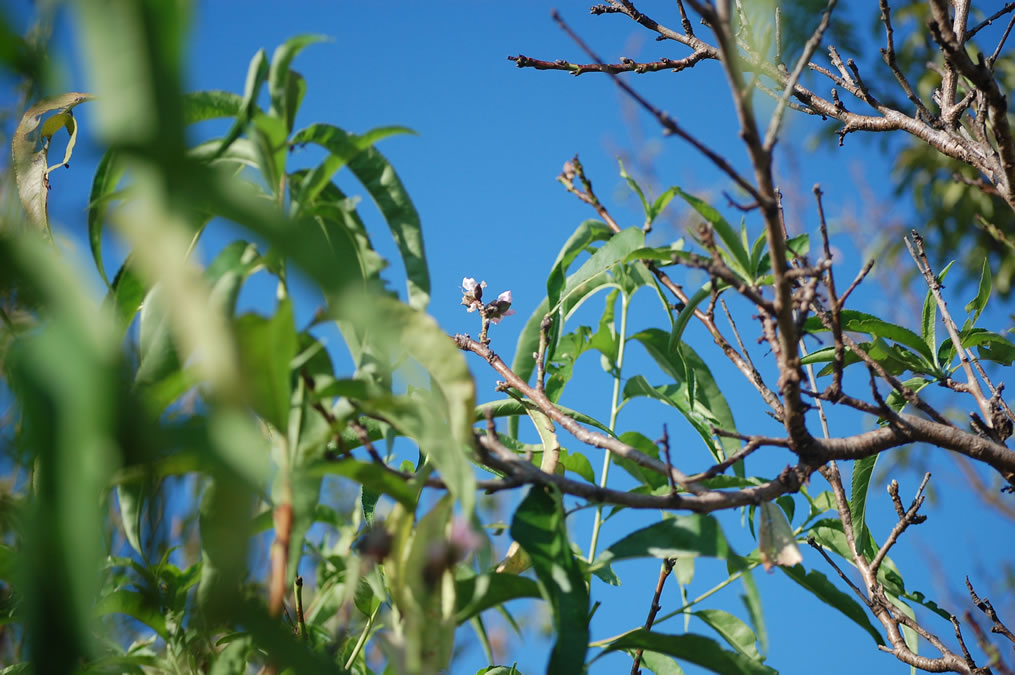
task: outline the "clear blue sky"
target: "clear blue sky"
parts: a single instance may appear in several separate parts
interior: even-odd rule
[[[564,162],[578,152],[598,192],[624,226],[641,223],[636,203],[617,175],[616,156],[630,158],[627,168],[657,192],[674,183],[722,204],[728,182],[687,144],[662,136],[652,120],[632,109],[605,75],[519,70],[505,57],[521,53],[535,58],[588,60],[549,18],[549,6],[538,2],[287,2],[198,1],[187,66],[189,88],[241,91],[251,55],[301,33],[323,33],[333,41],[309,47],[293,64],[308,80],[308,92],[296,127],[323,120],[354,132],[389,124],[407,125],[419,134],[385,140],[380,147],[398,171],[422,217],[433,290],[430,310],[448,333],[478,331],[477,319],[461,308],[458,286],[465,275],[487,280],[491,292],[512,289],[518,315],[493,329],[493,348],[510,362],[519,329],[544,296],[546,275],[561,245],[580,222],[595,215],[554,181]],[[961,475],[942,451],[919,450],[931,454],[937,499],[928,522],[909,532],[892,554],[910,589],[920,590],[957,614],[968,608],[960,588],[967,573],[986,596],[1003,590],[997,560],[1011,554],[1012,525],[998,520],[960,489]],[[770,641],[770,665],[786,673],[906,672],[908,668],[879,651],[864,632],[778,574],[758,573]],[[851,136],[843,148],[808,149],[817,122],[790,113],[779,160],[792,228],[809,230],[816,224],[810,204],[810,186],[821,182],[833,226],[866,206],[851,179],[859,168],[876,198],[888,199],[891,157],[878,154],[876,145]],[[747,167],[719,64],[705,63],[691,71],[628,77],[635,87],[742,169]],[[593,578],[592,598],[603,602],[592,623],[593,640],[611,636],[643,623],[657,578],[658,560],[617,564],[623,586],[614,589]],[[685,57],[683,48],[659,43],[623,16],[588,16],[586,3],[561,3],[564,17],[607,60]],[[85,132],[69,170],[54,173],[51,206],[53,219],[83,256],[87,189],[99,152],[90,131],[87,107],[78,114]],[[722,358],[703,331],[692,326],[686,337],[710,363],[742,432],[778,432],[755,393]],[[665,422],[675,440],[674,461],[688,472],[703,469],[709,457],[676,412],[638,401],[622,411],[617,431],[638,430],[655,439]],[[593,356],[588,356],[562,403],[608,419],[610,384]],[[524,643],[511,635],[505,663],[516,661],[527,675],[544,671],[549,645],[532,630]],[[89,90],[77,65],[77,41],[64,20],[55,35],[67,64],[66,89]],[[605,524],[600,548],[659,517],[655,512],[626,512]],[[881,484],[873,488],[869,509],[873,532],[882,539],[894,521],[892,506]],[[663,324],[657,303],[646,290],[635,299],[630,332]],[[848,282],[864,262],[848,237],[837,236],[839,278]],[[692,598],[726,575],[723,563],[702,560],[688,594]],[[794,457],[773,448],[749,463],[748,471],[773,476]],[[736,550],[746,555],[754,546],[737,512],[720,517]],[[677,226],[686,209],[674,201],[672,219],[663,219],[649,242],[662,245],[682,235]],[[497,398],[494,374],[478,359],[470,360],[481,401]],[[399,260],[382,222],[365,207],[376,247],[391,261]],[[725,609],[746,619],[736,583],[703,606]],[[666,381],[634,347],[624,376],[643,372],[654,385]],[[892,303],[871,286],[856,295],[855,309],[881,310]],[[568,521],[574,539],[587,550],[591,511],[582,511]],[[643,8],[664,24],[680,26],[674,3],[646,3]],[[756,361],[765,361],[766,349],[753,344],[758,331],[746,310],[739,324]],[[629,657],[614,654],[595,663],[592,673],[627,672]],[[246,307],[264,306],[272,286],[255,282],[243,296]],[[452,671],[471,674],[486,661],[475,644]],[[914,471],[896,471],[907,505],[921,477]],[[859,429],[856,417],[832,415],[832,434],[844,435]],[[603,303],[594,299],[575,321],[594,326]],[[817,554],[803,546],[805,566],[835,576]],[[601,452],[564,438],[565,446],[586,453],[598,474]],[[675,583],[663,595],[663,613],[680,605]],[[682,633],[684,622],[676,618],[658,627],[661,632]],[[927,617],[928,624],[944,638],[952,633],[946,623]],[[610,486],[630,487],[622,471],[613,471]],[[389,272],[393,287],[404,288],[397,262]],[[753,238],[761,232],[757,217],[748,214],[747,227]],[[458,633],[462,645],[475,640],[467,626]],[[693,619],[688,630],[717,637]],[[1005,316],[986,317],[989,327],[1002,327]],[[511,605],[517,613],[536,612],[534,605]],[[212,234],[203,253],[213,252],[218,240]],[[956,310],[970,298],[951,299]],[[825,489],[817,476],[812,491]]]

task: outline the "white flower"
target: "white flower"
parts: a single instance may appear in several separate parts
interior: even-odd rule
[[[462,287],[464,292],[469,293],[473,292],[476,287],[485,288],[487,285],[485,281],[483,281],[478,284],[474,278],[464,277],[462,283]]]
[[[475,279],[470,277],[464,277],[462,282],[461,289],[463,293],[461,304],[467,306],[467,311],[471,312],[475,311],[477,307],[481,305],[483,292],[482,290],[487,285],[485,281],[477,283]]]

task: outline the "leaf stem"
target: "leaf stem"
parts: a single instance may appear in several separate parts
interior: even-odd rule
[[[621,309],[618,350],[614,371],[614,376],[609,425],[610,431],[615,434],[617,417],[620,409],[619,405],[621,377],[626,341],[627,320],[629,301],[629,296],[625,293],[621,293]],[[595,557],[599,534],[602,523],[602,507],[601,503],[596,509],[589,549],[588,559],[590,563]],[[607,450],[604,455],[599,488],[605,488],[607,481],[611,464],[612,453]]]
[[[375,608],[368,619],[358,640],[345,665],[345,670],[350,670],[359,654],[366,642],[375,620],[377,614],[381,606],[380,602]]]

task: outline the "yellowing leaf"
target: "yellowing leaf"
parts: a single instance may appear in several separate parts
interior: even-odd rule
[[[70,110],[79,104],[92,98],[89,93],[71,92],[41,101],[27,110],[21,120],[12,140],[13,165],[19,196],[32,224],[48,234],[50,230],[48,219],[47,204],[49,186],[48,177],[50,170],[47,163],[49,139],[62,128],[66,128],[70,136],[63,161],[53,167],[65,164],[69,161],[76,141],[77,126]],[[54,111],[58,113],[49,118],[39,130],[42,115]]]
[[[781,508],[773,502],[766,502],[761,505],[759,547],[761,560],[767,572],[774,566],[792,567],[802,562],[802,556],[798,548],[791,528]]]

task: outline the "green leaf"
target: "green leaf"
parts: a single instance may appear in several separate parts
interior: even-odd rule
[[[730,225],[719,213],[716,209],[702,200],[689,194],[678,188],[679,194],[710,224],[732,255],[732,260],[728,261],[732,269],[745,279],[749,279],[750,257],[735,230]]]
[[[749,626],[739,618],[725,611],[716,609],[705,609],[691,613],[711,627],[731,646],[739,652],[751,659],[759,662],[763,660],[755,645],[756,636]]]
[[[456,592],[457,606],[456,623],[461,624],[484,611],[502,604],[510,600],[520,598],[541,598],[539,585],[531,579],[514,574],[504,573],[493,573],[456,580]]]
[[[233,142],[239,138],[247,126],[253,119],[257,111],[257,101],[260,91],[268,76],[269,70],[269,65],[265,51],[261,48],[251,60],[248,69],[243,98],[234,124],[223,139],[215,156],[219,157],[223,155]]]
[[[650,223],[654,221],[662,212],[672,199],[674,197],[678,194],[680,188],[674,187],[670,187],[656,198],[650,208]]]
[[[589,483],[595,483],[594,469],[588,459],[583,454],[576,452],[571,453],[561,448],[559,460],[559,466],[568,471],[574,472]]]
[[[637,195],[639,199],[646,217],[646,224],[650,224],[652,220],[651,215],[651,209],[642,190],[636,181],[626,171],[622,160],[618,158],[619,172],[621,177],[625,179],[631,190]]]
[[[719,427],[729,431],[736,431],[732,410],[719,388],[707,365],[690,346],[683,342],[678,343],[677,349],[670,349],[669,334],[662,330],[651,328],[632,335],[630,339],[640,342],[663,371],[678,383],[687,381],[687,372],[691,373],[696,383],[694,394],[696,398],[715,418]],[[739,449],[740,441],[724,437],[719,440],[728,456]]]
[[[166,310],[167,294],[163,285],[157,283],[148,293],[141,307],[139,326],[139,365],[135,380],[143,384],[152,384],[160,381],[180,368],[180,360],[172,336],[172,326]]]
[[[422,231],[418,214],[409,196],[395,171],[386,158],[373,147],[368,147],[349,162],[350,169],[368,192],[387,222],[400,253],[406,271],[409,305],[418,310],[425,309],[430,297],[430,279],[425,256]]]
[[[433,463],[466,513],[471,513],[475,498],[475,479],[469,459],[474,415],[475,395],[474,384],[463,355],[431,317],[389,297],[349,294],[337,306],[340,318],[357,326],[375,342],[375,346],[392,354],[408,354],[428,372],[437,388],[432,399],[435,406],[438,392],[443,398],[444,415],[441,410],[427,411],[423,399],[413,398],[410,413],[421,414],[413,431],[421,449]],[[362,402],[368,407],[382,403],[378,400]],[[364,306],[373,309],[368,313],[363,311]]]
[[[578,255],[596,241],[608,240],[612,235],[612,230],[603,223],[595,220],[587,220],[580,224],[559,252],[547,280],[547,307],[556,307],[567,281],[566,277],[568,268]]]
[[[816,570],[805,572],[803,567],[799,565],[795,567],[780,567],[781,571],[798,584],[815,595],[818,599],[839,611],[871,635],[877,644],[885,645],[883,638],[871,623],[863,607],[852,597],[841,591],[832,584],[825,575]]]
[[[307,466],[305,473],[309,476],[322,477],[326,475],[339,475],[355,481],[374,492],[388,495],[411,511],[415,510],[417,495],[415,490],[407,483],[405,479],[377,464],[370,462],[364,462],[347,458],[338,460],[315,463]]]
[[[936,336],[937,304],[932,290],[928,288],[923,307],[921,321],[921,334],[930,351],[933,356],[933,361],[935,368],[940,368],[940,364],[938,361],[938,354]],[[942,282],[954,261],[948,264],[936,277],[939,285]]]
[[[891,340],[908,347],[923,357],[928,368],[933,369],[934,357],[926,342],[919,336],[908,329],[882,320],[872,315],[854,310],[843,310],[841,314],[841,325],[843,330],[864,333],[876,338],[882,338]],[[813,333],[827,330],[817,316],[811,316],[804,322],[804,331]]]
[[[327,36],[317,35],[302,35],[291,38],[277,47],[273,55],[268,76],[268,81],[271,104],[270,111],[272,115],[284,120],[288,131],[292,131],[295,112],[298,102],[290,100],[290,65],[292,60],[302,49],[311,44],[328,40]]]
[[[855,541],[862,542],[868,539],[868,529],[866,521],[866,509],[869,487],[880,453],[859,459],[853,464],[851,484],[851,494],[850,509]]]
[[[977,295],[965,306],[965,311],[972,314],[963,325],[963,332],[967,331],[974,326],[985,307],[990,297],[992,286],[992,275],[989,263],[989,259],[986,256],[983,261]]]
[[[602,552],[590,566],[591,570],[619,560],[641,557],[669,558],[695,556],[726,558],[730,553],[730,548],[717,520],[710,515],[688,514],[664,519],[654,524],[631,533]]]
[[[527,321],[518,338],[512,370],[527,382],[536,368],[533,355],[538,349],[540,326],[542,321],[549,311],[548,300],[544,299]],[[561,302],[560,315],[566,321],[584,302],[603,289],[617,287],[615,280],[608,273],[604,272],[585,283],[581,292],[576,292]],[[513,419],[508,425],[511,436],[517,436],[518,423]],[[572,283],[570,277],[567,282],[569,288]]]
[[[308,208],[329,184],[334,174],[367,148],[386,137],[398,134],[415,134],[412,130],[404,127],[394,126],[376,128],[363,135],[350,134],[332,124],[316,123],[300,131],[290,140],[293,145],[314,143],[328,150],[329,154],[322,163],[305,175],[300,182],[299,197],[302,208]]]
[[[716,443],[712,436],[711,425],[717,424],[717,420],[699,403],[689,400],[686,385],[667,385],[652,387],[642,375],[636,375],[628,380],[623,391],[623,398],[625,402],[633,398],[643,396],[655,399],[678,410],[691,425],[702,439],[713,458],[717,463],[725,459],[723,447]]]
[[[511,535],[529,556],[540,583],[552,607],[556,639],[547,670],[556,675],[580,674],[584,672],[585,655],[589,638],[588,618],[589,600],[586,582],[570,546],[562,503],[559,493],[549,491],[539,486],[532,486],[527,495],[516,511],[511,525]]]
[[[123,172],[123,168],[118,160],[116,151],[109,149],[103,155],[94,175],[89,199],[87,220],[89,243],[95,265],[97,270],[104,281],[109,284],[104,266],[102,255],[102,235],[108,203],[115,191]]]
[[[217,119],[225,117],[234,117],[240,114],[244,107],[244,99],[234,93],[218,90],[204,90],[200,91],[184,93],[182,97],[184,124],[191,124],[212,119]]]
[[[646,469],[630,460],[615,455],[611,461],[619,466],[641,483],[653,489],[668,486],[668,481],[666,477],[656,472]],[[630,431],[620,435],[620,440],[649,456],[658,459],[659,455],[659,450],[655,443],[639,432]]]
[[[694,314],[694,311],[700,303],[711,296],[712,290],[712,282],[708,281],[693,295],[688,300],[687,304],[680,311],[671,329],[668,346],[668,351],[672,352],[680,342],[684,330],[687,324]],[[729,287],[725,282],[717,282],[715,289],[717,293]]]
[[[144,501],[144,485],[140,480],[130,483],[125,483],[117,486],[117,495],[124,532],[128,542],[137,553],[144,558],[145,554],[140,541],[141,519]]]
[[[777,671],[743,654],[722,649],[716,641],[700,635],[693,634],[673,635],[653,632],[639,628],[608,644],[603,654],[618,650],[630,650],[643,649],[666,654],[724,675],[776,675]]]
[[[92,95],[79,92],[71,92],[42,100],[29,108],[23,115],[13,136],[11,149],[13,169],[20,199],[31,223],[39,230],[51,237],[47,205],[49,186],[48,176],[50,172],[48,165],[49,140],[58,129],[66,127],[70,136],[63,164],[68,161],[76,140],[77,125],[70,111],[76,106],[91,99]],[[57,121],[53,125],[58,128],[39,128],[41,117],[50,112]],[[40,133],[34,133],[38,128]]]
[[[476,406],[474,418],[476,422],[485,421],[486,411],[490,410],[494,418],[506,416],[519,416],[527,414],[526,406],[521,402],[512,398],[508,398],[486,403]],[[607,434],[614,435],[608,426],[593,417],[558,404],[557,408],[570,417],[583,424],[593,426]]]
[[[582,296],[586,295],[600,274],[623,262],[631,252],[643,246],[644,242],[644,231],[638,228],[627,228],[619,233],[615,234],[588,259],[574,274],[569,277],[559,299],[550,309],[555,312],[570,296],[577,295]]]
[[[97,603],[94,609],[94,615],[101,616],[112,613],[121,613],[132,617],[152,628],[162,638],[168,640],[169,636],[164,616],[157,600],[140,592],[123,589],[119,589],[111,592],[102,597]]]
[[[269,319],[255,314],[247,314],[237,318],[235,324],[239,351],[247,373],[256,374],[247,384],[254,410],[283,434],[288,427],[291,392],[291,376],[290,363],[297,353],[297,342],[290,299],[280,301],[275,315]]]

